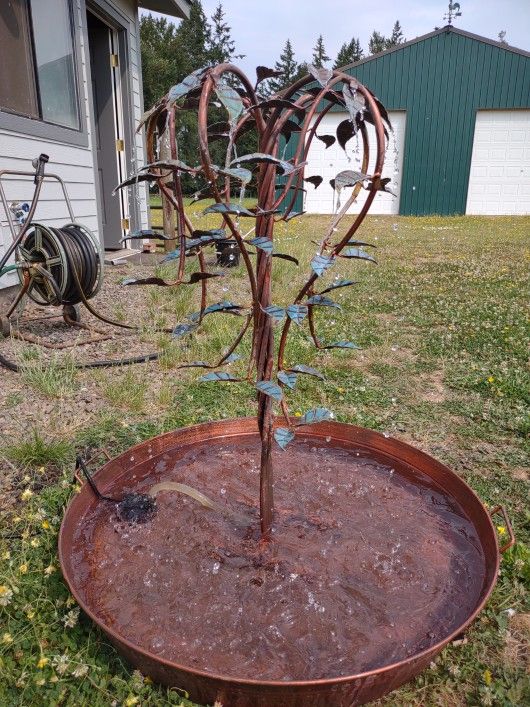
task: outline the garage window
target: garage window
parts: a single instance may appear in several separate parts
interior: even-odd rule
[[[0,75],[0,109],[55,125],[78,130],[80,125],[72,24],[69,0],[1,0],[0,5],[0,60],[2,64]]]

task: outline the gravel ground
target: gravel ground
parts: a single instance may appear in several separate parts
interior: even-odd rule
[[[82,322],[109,337],[86,345],[82,343],[92,336],[90,332],[65,325],[61,315],[61,307],[40,307],[28,300],[18,325],[22,332],[39,337],[49,343],[74,345],[60,350],[33,345],[15,338],[0,339],[0,354],[24,368],[24,373],[16,373],[0,366],[0,442],[7,444],[33,429],[43,426],[49,433],[61,436],[66,426],[75,429],[108,406],[108,401],[102,393],[102,387],[110,371],[118,378],[124,370],[141,369],[150,380],[150,397],[154,397],[164,382],[158,363],[145,363],[121,369],[105,369],[77,372],[75,385],[58,395],[42,392],[40,378],[44,378],[46,367],[66,364],[68,374],[72,362],[79,363],[108,359],[115,360],[159,351],[161,343],[168,338],[153,330],[153,317],[157,316],[160,327],[169,327],[180,319],[169,296],[156,301],[156,314],[154,308],[153,291],[160,288],[126,287],[121,284],[125,277],[145,278],[154,274],[161,257],[159,253],[134,256],[123,264],[106,267],[103,287],[91,303],[96,310],[109,318],[140,326],[140,333],[114,327],[100,321],[80,305]],[[210,255],[210,267],[215,266],[214,256]],[[72,376],[67,376],[67,380],[54,384],[65,385]],[[38,321],[25,321],[42,317],[47,317]]]

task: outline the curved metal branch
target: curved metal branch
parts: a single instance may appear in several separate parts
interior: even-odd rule
[[[377,154],[374,174],[372,176],[373,181],[380,176],[384,161],[385,145],[384,129],[379,110],[370,92],[360,84],[356,84],[356,89],[360,91],[367,102],[373,115],[376,132]],[[372,180],[372,186],[360,211],[353,223],[339,243],[334,246],[331,255],[333,257],[337,256],[348,243],[363,221],[377,193],[377,190]],[[284,356],[291,321],[288,317],[284,324],[280,340],[277,359],[279,368]],[[314,272],[299,292],[293,303],[298,304],[306,294],[310,292],[318,276]],[[344,216],[353,201],[353,194],[341,210],[340,219]],[[365,146],[369,145],[365,129],[362,133]],[[363,164],[367,164],[367,155],[365,155]],[[334,224],[331,228],[331,232],[338,220],[334,219]],[[347,76],[339,72],[339,76]]]
[[[199,145],[203,170],[206,178],[211,184],[216,203],[223,203],[222,199],[216,184],[216,175],[212,168],[212,162],[209,150],[207,128],[207,117],[208,107],[211,95],[214,88],[214,80],[211,74],[206,79],[203,86],[199,106],[198,122],[199,140]],[[231,218],[227,215],[223,213],[223,218],[235,239],[241,252],[246,267],[251,289],[254,306],[258,299],[256,281],[253,268],[246,246],[238,230],[235,226]],[[228,64],[220,66],[232,66]]]

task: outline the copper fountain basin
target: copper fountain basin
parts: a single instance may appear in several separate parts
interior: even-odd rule
[[[258,505],[260,440],[254,418],[206,423],[174,431],[139,444],[104,465],[93,477],[101,493],[114,499],[131,492],[144,493],[156,484],[170,480],[188,484],[215,501],[222,513],[204,507],[188,497],[166,491],[156,497],[157,512],[152,520],[131,527],[117,518],[114,504],[99,501],[86,483],[67,508],[59,536],[59,557],[65,581],[82,609],[107,635],[122,655],[133,665],[156,682],[186,690],[196,703],[241,707],[344,707],[373,701],[417,676],[442,648],[467,628],[487,602],[497,579],[500,552],[491,515],[468,485],[447,467],[409,445],[370,430],[332,421],[304,427],[287,451],[275,450],[275,535],[264,557],[260,555]]]

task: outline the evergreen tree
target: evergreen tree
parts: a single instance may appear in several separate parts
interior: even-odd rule
[[[386,48],[394,47],[405,42],[406,40],[403,34],[401,26],[399,20],[396,20],[392,32],[390,36],[386,41]]]
[[[330,57],[326,55],[326,51],[324,46],[323,37],[321,33],[318,38],[315,46],[313,50],[312,64],[318,68],[322,68],[327,61],[329,61]]]
[[[340,68],[360,60],[363,56],[363,51],[358,38],[352,38],[349,42],[345,42],[340,48],[333,66],[334,70]]]
[[[140,17],[140,35],[142,62],[144,98],[144,104],[147,108],[154,104],[156,100],[167,92],[169,86],[175,82],[175,77],[182,74],[183,57],[181,48],[177,40],[177,27],[165,18],[155,18],[150,14]]]
[[[370,54],[375,54],[384,51],[386,48],[387,38],[380,33],[374,30],[369,40],[368,49]]]
[[[212,64],[218,64],[236,59],[240,59],[245,56],[235,54],[235,43],[231,35],[231,28],[225,20],[225,13],[221,1],[219,4],[215,10],[211,18],[212,22],[209,38],[206,44],[207,48],[208,58]]]
[[[189,17],[182,20],[177,31],[177,41],[180,45],[180,51],[182,52],[184,59],[181,73],[174,78],[173,83],[180,80],[193,71],[210,63],[208,54],[208,50],[211,40],[211,29],[209,25],[200,0],[194,0],[191,4],[190,13]]]
[[[273,94],[278,92],[290,84],[294,82],[299,75],[300,71],[300,67],[295,58],[293,47],[288,38],[278,61],[275,64],[274,69],[283,73],[277,78],[268,81],[266,86],[260,85],[260,92]]]

